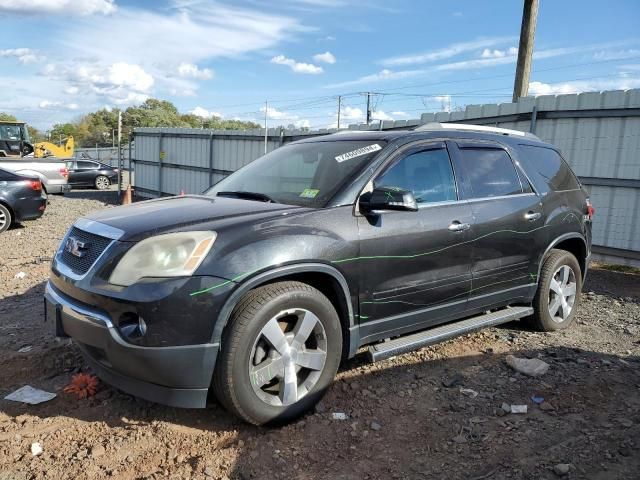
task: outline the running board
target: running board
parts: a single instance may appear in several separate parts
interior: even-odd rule
[[[443,341],[488,327],[509,322],[533,314],[533,307],[508,307],[503,309],[441,326],[406,336],[402,336],[392,340],[376,344],[369,347],[369,354],[372,362],[385,359],[427,346],[439,343]]]

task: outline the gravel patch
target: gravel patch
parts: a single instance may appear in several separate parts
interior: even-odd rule
[[[549,334],[533,332],[519,321],[370,365],[361,355],[343,364],[337,379],[313,414],[282,428],[254,428],[232,418],[214,402],[207,410],[183,410],[151,404],[101,384],[95,396],[81,400],[62,391],[74,373],[89,371],[75,347],[68,341],[56,341],[43,324],[42,296],[51,258],[65,232],[77,217],[108,206],[102,198],[81,193],[70,197],[53,197],[44,217],[0,236],[0,479],[95,478],[335,479],[552,479],[557,477],[592,479],[637,479],[640,471],[640,276],[594,269],[589,274],[576,323],[570,330]],[[58,394],[54,400],[33,406],[5,401],[4,396],[25,384]],[[543,360],[550,368],[538,377],[523,375],[506,364],[506,355]],[[527,413],[513,413],[513,406],[527,405]],[[345,420],[334,419],[334,413],[344,413]]]

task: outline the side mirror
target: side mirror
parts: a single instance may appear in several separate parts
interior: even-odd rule
[[[359,203],[360,210],[364,213],[369,213],[374,210],[418,211],[417,203],[412,192],[408,190],[401,189],[397,187],[376,187],[373,191],[364,193],[360,198]]]

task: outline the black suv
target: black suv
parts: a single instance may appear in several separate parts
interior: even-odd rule
[[[135,395],[172,406],[205,407],[210,390],[232,412],[254,424],[290,420],[310,409],[330,385],[342,359],[354,356],[364,344],[375,361],[485,327],[525,317],[536,327],[547,332],[571,326],[589,261],[593,210],[584,189],[556,149],[529,133],[475,126],[430,124],[412,131],[344,132],[290,143],[245,166],[201,195],[164,198],[101,211],[78,220],[66,235],[52,263],[52,274],[46,290],[47,315],[59,336],[72,336],[102,380]]]

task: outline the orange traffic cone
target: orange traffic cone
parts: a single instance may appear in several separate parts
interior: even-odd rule
[[[132,203],[132,194],[131,185],[128,185],[126,189],[123,193],[123,198],[121,204],[123,205],[127,205]]]

